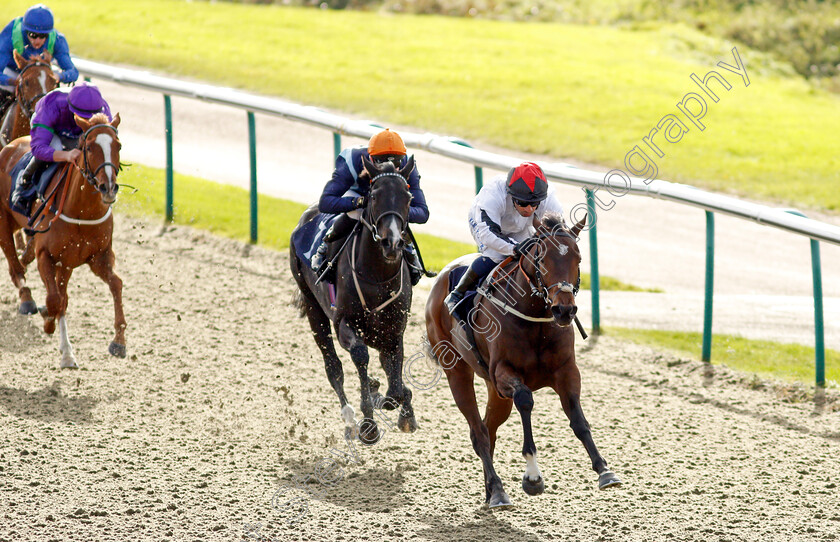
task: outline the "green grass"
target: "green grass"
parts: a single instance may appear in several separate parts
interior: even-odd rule
[[[815,348],[802,345],[760,340],[753,340],[730,335],[714,334],[712,341],[712,364],[721,364],[740,371],[754,374],[761,377],[777,379],[809,385],[813,385],[815,381]],[[641,344],[668,349],[699,361],[703,335],[699,333],[610,327],[605,329],[605,334],[612,335]],[[827,348],[825,365],[827,385],[837,388],[840,381],[840,352]]]
[[[173,216],[174,223],[187,225],[210,231],[215,234],[247,242],[250,238],[250,222],[249,215],[250,203],[249,192],[241,188],[175,173]],[[139,165],[131,165],[120,174],[120,182],[124,185],[115,209],[129,216],[156,216],[162,219],[165,215],[165,170]],[[306,206],[302,204],[260,194],[258,201],[258,240],[260,245],[277,250],[288,249],[290,236]],[[431,270],[439,270],[453,260],[465,254],[476,252],[476,246],[425,234],[415,234],[421,249],[425,265]],[[647,290],[607,277],[601,277],[601,288],[605,290],[650,291],[661,291],[654,289]],[[582,288],[588,288],[590,282],[588,273],[582,276]],[[130,187],[137,188],[134,193]]]
[[[86,0],[80,10],[78,0],[51,0],[58,28],[68,36],[74,54],[107,62],[131,64],[272,95],[443,134],[456,134],[480,146],[483,141],[521,150],[599,163],[605,168],[624,167],[624,156],[667,114],[679,114],[675,104],[688,92],[698,91],[688,75],[703,75],[722,60],[732,65],[731,44],[679,24],[644,23],[628,28],[495,21],[267,6],[161,0]],[[710,103],[703,132],[692,126],[679,143],[661,143],[666,157],[656,159],[660,178],[807,206],[840,210],[840,159],[836,150],[836,127],[840,125],[840,97],[819,90],[770,56],[738,46],[752,83],[746,88],[737,75],[718,69],[733,86],[717,103]],[[8,13],[23,13],[30,0],[6,0]]]

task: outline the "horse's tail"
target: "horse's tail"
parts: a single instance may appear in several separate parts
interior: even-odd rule
[[[298,289],[297,291],[292,294],[292,305],[299,310],[299,317],[302,317],[306,315],[307,303],[304,296],[302,291]]]

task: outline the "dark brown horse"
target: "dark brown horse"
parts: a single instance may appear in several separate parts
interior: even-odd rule
[[[45,308],[40,311],[44,319],[44,332],[53,334],[58,323],[60,334],[61,367],[77,368],[68,334],[65,316],[68,302],[67,287],[74,269],[84,264],[109,285],[114,301],[116,334],[109,348],[111,355],[125,358],[125,320],[122,303],[122,281],[113,270],[115,258],[112,248],[113,217],[110,212],[119,188],[116,180],[120,165],[120,143],[117,136],[118,114],[110,123],[105,115],[100,113],[87,120],[76,116],[76,122],[84,131],[77,142],[80,153],[77,163],[66,163],[59,168],[46,192],[49,196],[41,229],[48,229],[33,238],[34,250],[27,250],[21,263],[14,248],[13,233],[27,224],[27,218],[11,210],[8,203],[11,184],[10,173],[16,163],[29,149],[29,137],[18,138],[0,151],[0,245],[8,261],[10,274],[21,300],[19,311],[23,314],[33,314],[38,311],[25,280],[25,266],[35,258],[47,292]]]
[[[364,444],[375,444],[381,436],[373,412],[373,408],[391,410],[401,406],[397,425],[402,432],[413,432],[417,427],[411,403],[412,394],[402,381],[403,353],[403,338],[412,299],[412,291],[407,263],[403,259],[404,236],[406,232],[411,197],[406,180],[414,166],[413,156],[399,172],[389,162],[379,166],[364,158],[364,164],[371,177],[371,186],[367,204],[362,213],[360,223],[348,239],[346,248],[338,258],[335,303],[331,306],[327,283],[318,281],[312,269],[301,261],[292,242],[290,262],[292,273],[300,289],[299,305],[302,313],[307,316],[317,344],[322,353],[328,378],[339,399],[347,439],[357,435]],[[348,351],[359,373],[361,392],[361,408],[364,418],[357,428],[354,409],[348,402],[344,391],[342,363],[335,350],[331,330],[331,323],[342,347]],[[379,383],[368,375],[369,347],[378,350],[381,364],[388,378],[388,390],[384,397],[377,392]],[[314,205],[303,214],[296,229],[300,229],[319,214]]]
[[[579,267],[581,256],[575,240],[585,222],[585,218],[570,230],[566,229],[561,218],[546,217],[537,229],[534,243],[525,255],[518,259],[510,259],[497,268],[483,288],[467,318],[474,335],[474,347],[457,320],[450,315],[443,301],[448,292],[448,276],[454,267],[454,262],[442,272],[431,290],[426,307],[426,324],[431,353],[444,369],[455,402],[467,420],[474,449],[482,461],[485,480],[486,502],[489,507],[510,506],[511,502],[493,466],[493,457],[497,428],[509,418],[513,405],[520,412],[524,434],[523,455],[527,463],[522,482],[523,491],[531,495],[543,493],[544,483],[537,463],[531,425],[532,391],[550,386],[558,394],[573,431],[588,453],[602,489],[621,484],[620,480],[610,471],[594,443],[580,404],[581,379],[575,361],[573,320],[576,312],[575,297],[580,276]],[[488,399],[484,419],[480,418],[473,383],[475,373],[486,380]]]
[[[15,139],[28,135],[30,130],[30,122],[35,110],[36,103],[48,93],[58,87],[59,81],[54,73],[50,64],[51,58],[50,54],[45,52],[41,55],[25,59],[17,51],[13,51],[14,59],[20,70],[15,88],[15,100],[0,120],[0,147],[4,146]]]

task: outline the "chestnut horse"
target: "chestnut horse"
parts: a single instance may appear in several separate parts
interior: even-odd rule
[[[537,228],[534,243],[520,259],[510,258],[497,267],[479,291],[476,303],[463,324],[451,316],[444,303],[448,290],[448,276],[459,262],[454,262],[442,271],[432,288],[426,306],[426,325],[431,353],[444,369],[454,400],[469,424],[472,444],[483,464],[487,507],[512,506],[493,465],[493,455],[498,427],[507,420],[514,405],[521,415],[524,435],[523,455],[527,465],[522,481],[523,490],[531,496],[544,492],[544,483],[536,459],[536,449],[531,429],[532,392],[547,386],[555,389],[574,433],[583,444],[599,477],[599,488],[621,485],[620,481],[609,469],[594,443],[580,404],[581,379],[575,360],[573,321],[576,313],[575,296],[580,277],[579,264],[582,259],[575,239],[585,223],[585,218],[568,231],[560,217],[545,217]],[[476,373],[487,381],[488,399],[484,419],[480,418],[473,382]],[[463,325],[471,325],[474,341],[467,338]]]
[[[27,225],[27,217],[12,211],[8,203],[11,184],[10,173],[17,162],[29,149],[29,137],[19,138],[0,150],[0,245],[8,261],[10,274],[21,300],[19,312],[30,315],[39,310],[44,319],[44,332],[54,334],[57,321],[60,335],[61,368],[77,368],[68,334],[65,316],[68,302],[67,288],[73,269],[87,263],[93,273],[108,284],[114,300],[116,334],[108,350],[114,356],[125,357],[125,320],[122,303],[122,281],[113,270],[115,258],[112,248],[113,218],[110,207],[116,200],[119,187],[116,180],[120,165],[120,144],[116,132],[120,121],[118,113],[110,123],[106,115],[100,113],[87,120],[76,116],[76,123],[84,130],[76,147],[82,152],[76,163],[64,163],[57,171],[46,192],[49,205],[44,207],[46,231],[35,235],[30,242],[34,242],[34,257],[47,292],[45,308],[38,309],[26,284],[25,267],[32,259],[28,249],[22,263],[18,258],[12,237],[14,232]]]
[[[298,301],[301,312],[307,316],[316,342],[323,356],[328,379],[339,399],[347,439],[357,436],[363,444],[374,445],[381,437],[373,412],[373,408],[391,410],[400,407],[397,426],[402,432],[414,432],[417,427],[411,402],[411,390],[404,385],[402,378],[404,348],[403,337],[411,304],[412,292],[408,266],[403,257],[403,250],[411,198],[407,181],[415,163],[412,156],[399,172],[388,162],[379,166],[364,158],[364,166],[372,178],[368,202],[362,213],[360,223],[348,238],[346,249],[340,254],[337,266],[335,304],[331,307],[327,283],[320,281],[310,267],[302,263],[293,241],[290,247],[290,265],[301,294]],[[342,347],[349,352],[359,374],[363,420],[356,426],[354,410],[345,396],[342,362],[336,353],[330,330],[332,324]],[[368,375],[368,346],[378,350],[380,361],[388,380],[388,389],[385,397],[378,393],[379,382]],[[299,222],[296,231],[315,218],[318,212],[314,205],[304,213]]]
[[[34,114],[36,103],[45,95],[58,87],[59,81],[50,64],[52,58],[49,53],[24,59],[18,52],[14,51],[14,59],[20,70],[15,89],[15,102],[11,104],[0,121],[0,147],[4,146],[15,139],[29,134],[31,118]]]

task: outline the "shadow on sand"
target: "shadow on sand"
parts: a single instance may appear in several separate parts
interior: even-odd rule
[[[89,423],[93,422],[92,410],[99,401],[88,397],[69,397],[62,391],[58,382],[54,382],[50,386],[32,391],[23,390],[4,386],[0,388],[0,406],[9,412],[13,416],[51,422],[62,422]]]

